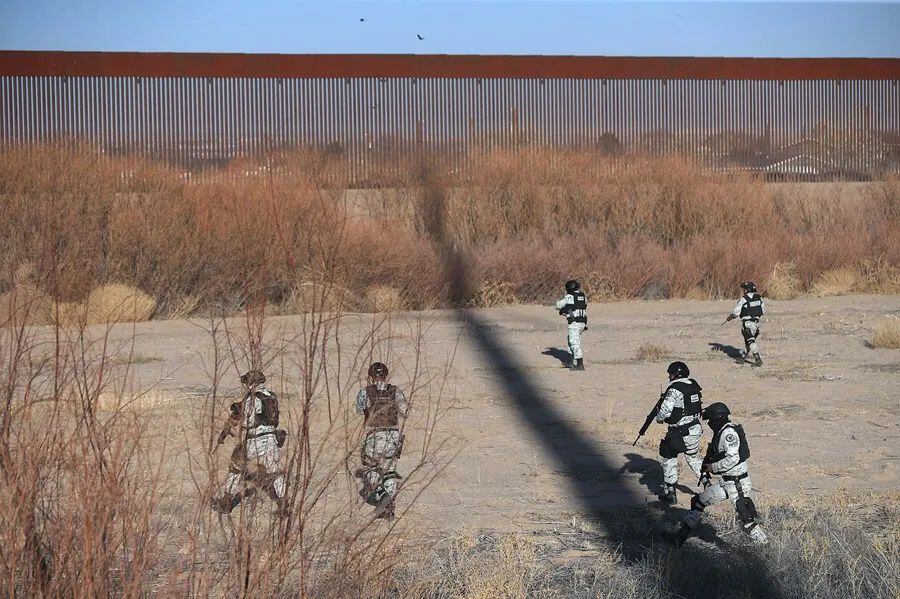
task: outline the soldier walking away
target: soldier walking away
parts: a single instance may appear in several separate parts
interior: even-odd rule
[[[739,300],[731,314],[727,317],[726,322],[740,316],[742,323],[741,333],[744,339],[746,349],[745,356],[745,361],[749,361],[751,354],[755,360],[752,364],[755,368],[761,366],[762,362],[756,341],[759,335],[759,322],[761,317],[765,312],[764,302],[754,283],[749,281],[741,284],[741,288],[745,293]]]
[[[224,494],[213,500],[213,508],[221,513],[231,513],[244,498],[252,496],[258,488],[264,489],[277,506],[276,513],[282,517],[286,516],[285,494],[286,488],[284,475],[279,466],[280,450],[286,440],[286,431],[279,429],[279,405],[277,397],[265,387],[266,377],[260,370],[252,370],[239,377],[245,391],[244,399],[231,404],[229,418],[218,438],[217,448],[229,436],[235,436],[238,442],[234,448]],[[233,430],[236,426],[238,430],[236,436]]]
[[[396,462],[401,453],[404,437],[402,430],[408,410],[408,402],[403,392],[395,386],[387,383],[388,369],[386,365],[376,361],[368,368],[368,385],[358,391],[356,402],[356,412],[364,416],[365,433],[361,450],[362,469],[359,473],[363,483],[360,494],[366,502],[375,507],[374,514],[376,518],[393,519],[399,476],[396,470]]]
[[[702,419],[707,420],[714,433],[712,440],[709,444],[702,468],[706,478],[706,487],[700,494],[693,497],[691,503],[691,510],[684,516],[679,533],[679,542],[683,543],[700,521],[705,508],[730,498],[734,505],[743,530],[755,544],[763,544],[767,543],[767,536],[757,521],[759,516],[755,505],[750,496],[752,485],[748,471],[749,447],[741,425],[730,422],[730,412],[726,405],[719,401],[708,406],[702,413]],[[720,482],[713,484],[709,482],[709,475],[720,476]]]
[[[579,283],[574,280],[568,280],[565,285],[566,295],[555,304],[560,315],[566,316],[568,327],[568,334],[567,341],[572,360],[568,367],[571,370],[584,370],[583,357],[581,343],[581,333],[587,329],[587,308],[586,295],[580,289]]]
[[[655,417],[656,423],[667,423],[668,430],[659,447],[659,459],[662,467],[664,487],[658,498],[662,501],[673,504],[677,502],[676,487],[678,476],[678,455],[684,453],[685,460],[697,478],[701,473],[702,460],[699,454],[700,440],[702,433],[702,426],[699,418],[702,408],[702,396],[701,387],[694,378],[690,378],[689,367],[682,361],[671,362],[667,369],[669,385],[662,395]]]

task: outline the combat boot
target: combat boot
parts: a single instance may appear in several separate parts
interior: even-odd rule
[[[755,355],[755,360],[752,365],[754,367],[758,367],[762,366],[762,362],[761,357],[758,353],[756,354]]]
[[[664,503],[675,504],[677,501],[677,495],[674,486],[666,486],[664,492],[658,495],[658,499]]]
[[[764,545],[768,544],[768,538],[765,532],[759,526],[755,526],[748,533],[751,540],[755,545]]]
[[[573,365],[572,370],[578,371],[582,371],[585,370],[583,362],[583,359],[578,359],[576,360],[575,360]]]

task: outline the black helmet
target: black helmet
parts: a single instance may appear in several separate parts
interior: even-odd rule
[[[578,290],[580,286],[577,280],[570,280],[565,283],[565,289],[567,293],[573,293]]]
[[[266,383],[266,378],[263,372],[257,369],[253,369],[240,376],[240,380],[242,384],[252,387]]]
[[[757,289],[755,283],[751,281],[747,281],[742,283],[741,283],[740,287],[744,290],[750,292],[757,292]]]
[[[687,365],[683,362],[679,361],[675,361],[670,364],[667,369],[668,374],[673,375],[677,378],[684,378],[690,376],[690,371]]]
[[[713,421],[727,419],[731,413],[728,408],[723,402],[716,402],[711,404],[701,411],[701,418],[704,420]]]
[[[378,378],[387,377],[388,373],[388,369],[386,365],[380,362],[375,362],[370,365],[368,372],[368,376],[374,378]]]

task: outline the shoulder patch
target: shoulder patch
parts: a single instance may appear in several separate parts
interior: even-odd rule
[[[730,432],[725,435],[725,441],[728,443],[732,443],[737,441],[738,440],[737,436],[733,433]]]

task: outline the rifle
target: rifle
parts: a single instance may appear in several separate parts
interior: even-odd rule
[[[665,391],[660,394],[659,399],[652,410],[647,416],[641,428],[637,437],[631,446],[635,446],[640,437],[644,435],[656,417],[657,414],[665,397]]]

